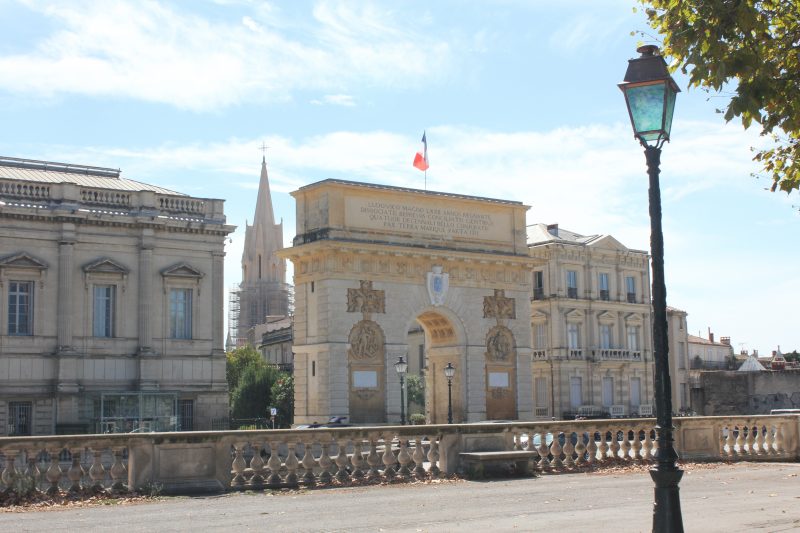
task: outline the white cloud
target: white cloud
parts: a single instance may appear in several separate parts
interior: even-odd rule
[[[317,99],[311,100],[311,103],[315,105],[322,105],[326,104],[333,105],[337,105],[347,107],[352,107],[356,105],[356,104],[352,95],[342,94],[336,94],[332,95],[327,95],[323,96],[321,100]]]
[[[446,76],[452,59],[450,46],[418,32],[409,21],[393,13],[374,9],[370,4],[319,2],[313,12],[313,21],[302,23],[290,21],[270,8],[255,8],[237,23],[202,17],[156,1],[133,2],[128,0],[88,0],[67,4],[30,2],[30,7],[49,19],[57,28],[28,52],[0,56],[0,88],[13,93],[49,97],[64,93],[131,98],[196,110],[212,110],[246,100],[273,101],[288,99],[297,90],[337,90],[351,85],[410,86],[425,78],[427,84]],[[426,62],[407,60],[425,54]]]

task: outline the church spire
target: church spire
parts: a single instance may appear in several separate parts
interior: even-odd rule
[[[273,210],[271,197],[265,156],[262,156],[262,162],[259,186],[254,221],[254,227],[260,224],[266,227],[271,227],[275,225],[274,215]]]

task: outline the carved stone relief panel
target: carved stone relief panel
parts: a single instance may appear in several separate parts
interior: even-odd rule
[[[348,354],[351,359],[360,360],[375,360],[382,361],[384,356],[384,333],[378,324],[369,320],[360,320],[352,329],[349,336],[348,341],[350,345],[350,349]]]
[[[385,313],[385,294],[383,290],[376,290],[372,289],[372,281],[361,280],[359,289],[348,288],[347,297],[347,312],[378,313]]]
[[[484,318],[498,318],[496,319],[506,318],[515,319],[515,299],[505,297],[504,289],[494,289],[494,296],[490,296],[484,297]]]
[[[488,332],[486,339],[487,353],[489,358],[495,361],[506,361],[514,358],[512,357],[515,347],[513,334],[509,329],[504,326],[496,326]]]

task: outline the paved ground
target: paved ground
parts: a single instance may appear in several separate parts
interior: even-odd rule
[[[611,531],[628,532],[651,531],[653,484],[645,471],[610,474],[571,474],[482,482],[457,481],[453,482],[330,489],[278,494],[260,493],[238,493],[214,497],[174,498],[133,505],[108,505],[75,509],[0,514],[0,531],[123,531],[128,532],[173,531],[338,531],[347,532],[398,531],[429,532],[458,531],[537,531],[562,532]],[[680,487],[684,524],[686,532],[800,531],[800,464],[743,464],[688,468]]]

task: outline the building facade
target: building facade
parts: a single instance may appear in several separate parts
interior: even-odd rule
[[[654,400],[652,336],[648,253],[629,249],[609,235],[584,236],[561,228],[556,225],[536,224],[528,227],[529,254],[535,261],[532,274],[531,322],[532,326],[534,411],[537,418],[610,415],[652,414]]]
[[[686,320],[687,315],[685,311],[671,307],[667,307],[669,363],[672,406],[674,412],[685,412],[691,409],[690,394],[690,367],[688,351],[688,336]]]
[[[262,164],[253,225],[246,224],[244,248],[242,258],[242,282],[231,290],[229,301],[229,333],[232,337],[231,342],[234,346],[243,346],[248,344],[255,346],[259,343],[252,328],[267,322],[267,317],[289,316],[291,287],[286,283],[286,261],[276,255],[283,246],[283,228],[282,221],[276,225],[272,203],[266,161],[262,158]]]
[[[0,351],[0,434],[39,434],[179,429],[210,429],[214,419],[227,417],[228,409],[223,330],[223,274],[224,240],[234,228],[226,224],[222,200],[194,198],[159,187],[121,178],[119,170],[0,157]]]
[[[731,344],[730,337],[722,337],[717,342],[713,333],[709,329],[707,338],[693,335],[688,335],[688,339],[689,361],[692,369],[697,370],[735,370],[735,364],[733,348]]]

